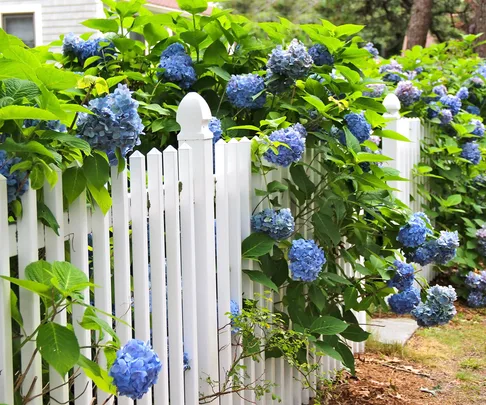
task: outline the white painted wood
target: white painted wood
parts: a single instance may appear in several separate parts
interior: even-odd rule
[[[0,403],[10,404],[14,404],[13,385],[14,369],[13,371],[11,316],[10,293],[11,295],[10,283],[4,280],[0,280],[0,327],[3,336],[0,340],[0,370],[3,370],[0,374]],[[0,232],[0,276],[10,276],[9,249],[9,236],[7,232]],[[8,226],[8,204],[7,183],[6,178],[0,174],[0,229],[5,230]]]
[[[129,229],[129,208],[127,178],[127,169],[118,174],[117,167],[112,167],[111,172],[112,193],[113,239],[114,271],[114,292],[115,316],[126,323],[116,322],[116,332],[123,345],[132,338],[132,317],[131,296],[130,273],[130,252]],[[126,397],[119,397],[117,400],[119,405],[129,405],[134,404],[132,400]]]
[[[182,280],[183,290],[183,305],[184,351],[188,353],[190,364],[190,369],[185,371],[185,400],[187,405],[197,405],[199,402],[199,384],[198,371],[199,367],[198,358],[197,335],[197,296],[196,273],[195,244],[196,246],[194,223],[194,189],[193,178],[192,149],[186,144],[179,146],[179,175],[182,189],[180,195],[181,229]]]
[[[217,275],[218,309],[219,346],[220,390],[225,390],[224,386],[227,374],[229,371],[233,362],[232,357],[232,347],[231,326],[227,314],[230,313],[230,302],[231,298],[230,289],[231,282],[230,277],[228,205],[228,196],[226,168],[227,164],[227,154],[225,153],[226,145],[224,140],[219,140],[215,146],[216,195],[216,227]],[[230,395],[226,395],[221,398],[221,405],[233,405],[233,397]]]
[[[175,401],[184,405],[184,381],[183,358],[183,337],[182,300],[181,257],[179,203],[179,193],[178,166],[177,151],[172,147],[168,147],[163,153],[163,164],[165,187],[165,208],[167,259],[168,310],[169,316],[168,320],[169,340],[169,385],[171,402]]]
[[[218,355],[218,337],[217,320],[214,221],[214,188],[212,132],[208,128],[211,112],[208,105],[202,97],[196,93],[188,93],[180,103],[177,115],[177,121],[181,127],[181,131],[178,136],[179,145],[185,142],[192,148],[193,154],[194,186],[194,202],[195,230],[197,243],[195,247],[197,283],[200,292],[197,299],[198,313],[198,334],[200,391],[203,395],[212,393],[212,386],[205,381],[208,376],[214,380],[218,379],[219,366],[214,360]],[[220,400],[216,399],[213,404],[220,405]]]
[[[58,176],[58,181],[52,189],[46,181],[43,188],[44,196],[44,202],[56,219],[59,225],[58,235],[50,228],[46,227],[45,232],[46,260],[49,262],[65,260],[65,253],[64,234],[65,236],[62,184],[62,174],[59,168],[54,168]],[[69,401],[69,388],[65,381],[65,377],[61,376],[54,368],[49,367],[49,386],[56,389],[50,391],[50,397],[61,403],[65,403]],[[62,325],[66,325],[67,319],[66,310],[57,315],[55,321]]]
[[[154,405],[167,405],[169,401],[168,347],[167,342],[168,335],[167,326],[167,301],[165,247],[165,240],[164,235],[165,231],[164,216],[164,194],[162,178],[162,153],[154,148],[149,152],[147,157],[148,167],[148,186],[150,205],[149,212],[150,234],[150,258],[152,294],[152,334],[153,348],[158,355],[162,363],[162,369],[160,373],[158,382],[154,388]]]
[[[89,278],[88,247],[88,232],[86,198],[86,191],[83,191],[80,195],[71,205],[69,211],[69,220],[71,224],[77,231],[71,241],[71,263],[86,274]],[[75,332],[80,346],[85,348],[81,350],[81,354],[91,360],[91,351],[88,346],[91,346],[91,332],[78,325],[82,320],[84,313],[84,308],[78,305],[73,307],[72,321]],[[74,394],[76,398],[75,405],[90,405],[92,398],[92,382],[82,371],[74,382]],[[87,289],[82,292],[84,304],[90,304],[89,290]]]

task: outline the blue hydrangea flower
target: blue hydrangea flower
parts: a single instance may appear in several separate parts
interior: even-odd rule
[[[456,254],[456,250],[459,245],[459,239],[458,232],[441,231],[439,237],[436,241],[437,247],[437,254],[434,260],[437,264],[445,264],[454,258]]]
[[[369,139],[369,140],[375,144],[375,145],[380,146],[381,140],[381,138],[380,137],[375,135],[371,135]]]
[[[479,74],[485,78],[486,78],[486,64],[482,64],[484,65],[480,65],[476,71]]]
[[[126,396],[134,400],[141,399],[157,381],[159,372],[161,371],[162,365],[158,357],[149,344],[137,339],[132,339],[121,349],[117,353],[117,357],[108,374],[113,378],[113,382],[117,389],[119,395]]]
[[[480,109],[477,107],[473,105],[471,105],[466,107],[466,111],[470,113],[471,114],[476,115],[480,115]]]
[[[187,89],[191,87],[197,79],[196,74],[191,57],[187,54],[182,44],[178,43],[173,43],[166,49],[162,53],[158,67],[166,70],[161,74],[164,80],[175,83],[183,89]]]
[[[484,125],[481,121],[476,119],[472,119],[469,123],[470,125],[474,125],[475,127],[473,131],[471,131],[471,134],[481,137],[484,135],[485,129]]]
[[[467,160],[471,163],[475,165],[477,165],[481,160],[481,152],[479,148],[479,145],[475,142],[467,142],[462,145],[462,151],[460,155],[462,158]]]
[[[481,272],[477,273],[473,271],[470,271],[466,277],[465,281],[465,285],[471,290],[475,290],[486,291],[486,271],[482,270]]]
[[[472,181],[475,186],[483,187],[486,186],[486,175],[481,174],[476,176],[475,176]]]
[[[363,143],[364,141],[368,140],[371,134],[371,125],[367,121],[365,117],[363,112],[359,113],[350,113],[344,116],[344,119],[351,133],[358,139],[359,143]]]
[[[253,231],[266,233],[275,240],[283,240],[289,238],[293,233],[295,229],[295,222],[290,210],[287,208],[276,211],[273,209],[268,208],[263,210],[263,211],[252,216],[251,220],[251,224]]]
[[[293,241],[288,257],[289,259],[289,267],[292,279],[298,281],[311,282],[316,280],[323,266],[326,262],[324,251],[318,247],[314,240],[297,239]]]
[[[417,247],[421,245],[425,242],[427,236],[432,234],[431,228],[430,230],[428,226],[430,226],[430,221],[426,215],[421,212],[417,212],[412,215],[406,224],[401,227],[397,236],[397,240],[401,243],[406,247]]]
[[[269,69],[267,69],[265,80],[266,86],[268,91],[273,94],[280,94],[290,90],[295,83],[294,79],[288,77],[275,74]]]
[[[303,125],[299,123],[297,123],[292,126],[294,130],[296,130],[301,136],[301,137],[305,139],[307,136],[307,131]]]
[[[390,308],[394,313],[402,315],[410,313],[420,302],[420,293],[417,287],[411,287],[410,288],[399,293],[391,295],[388,300],[388,304]]]
[[[484,80],[482,78],[478,77],[472,77],[470,80],[471,84],[476,88],[480,88],[484,86]]]
[[[365,49],[375,58],[379,56],[379,52],[377,48],[376,48],[372,42],[369,42],[362,47]]]
[[[466,100],[469,96],[469,91],[467,87],[462,87],[457,91],[456,95],[459,99],[464,100]]]
[[[453,119],[453,115],[450,109],[441,109],[438,113],[439,118],[442,125],[446,125],[450,123]]]
[[[189,356],[187,352],[184,352],[183,355],[183,370],[186,371],[191,369],[190,365],[190,361]]]
[[[271,132],[271,134],[268,139],[273,142],[280,142],[286,144],[287,146],[281,145],[277,147],[277,155],[273,150],[269,149],[265,152],[264,157],[266,160],[279,166],[288,167],[291,163],[299,161],[302,157],[305,147],[305,140],[294,126],[293,126]]]
[[[88,108],[95,114],[80,113],[77,122],[78,136],[87,141],[94,149],[103,150],[110,156],[114,156],[114,151],[119,147],[123,157],[136,146],[140,144],[139,135],[143,134],[144,127],[137,110],[139,104],[136,100],[132,99],[130,91],[126,85],[119,84],[117,88],[113,93],[101,98],[90,100]],[[113,159],[109,163],[114,164]]]
[[[242,108],[257,109],[262,108],[266,100],[266,96],[263,92],[265,86],[263,78],[256,74],[243,74],[241,75],[232,75],[227,85],[226,94],[231,104],[238,108]],[[262,92],[256,99],[252,98]]]
[[[423,266],[433,263],[438,253],[438,248],[436,240],[431,240],[426,242],[421,246],[418,247],[411,255],[410,260]]]
[[[287,77],[294,79],[300,79],[307,76],[314,62],[303,43],[296,39],[293,39],[285,51],[280,45],[273,49],[268,60],[267,67],[272,73]]]
[[[25,128],[34,127],[39,126],[37,127],[41,130],[48,130],[65,133],[67,132],[67,127],[58,120],[40,121],[41,120],[26,119],[25,121],[24,119],[24,124]]]
[[[458,114],[461,108],[462,104],[461,99],[460,100],[457,96],[447,95],[446,95],[441,97],[440,98],[439,100],[442,105],[450,110],[451,110],[452,114],[454,115]]]
[[[408,80],[413,80],[417,76],[417,72],[414,70],[412,71],[406,71],[405,74]]]
[[[330,66],[334,64],[334,59],[327,47],[321,44],[316,44],[309,48],[308,53],[312,58],[316,66],[328,65]]]
[[[213,144],[219,141],[222,137],[222,132],[221,121],[217,118],[216,117],[212,117],[208,125],[209,130],[213,133]]]
[[[374,98],[378,98],[382,96],[386,88],[386,85],[382,83],[372,83],[374,84],[369,84],[365,86],[371,90],[372,91],[366,91],[362,92],[363,96]]]
[[[441,97],[443,96],[447,96],[447,88],[443,85],[437,85],[439,86],[435,86],[432,91],[437,95]]]
[[[240,308],[237,302],[233,300],[230,300],[230,309],[231,319],[240,315]],[[240,330],[240,328],[232,327],[232,333],[238,333]],[[231,322],[233,325],[233,320]]]
[[[468,306],[472,307],[473,308],[477,308],[486,307],[486,294],[480,291],[471,291],[468,296],[467,300]]]
[[[114,58],[115,52],[114,44],[109,40],[103,37],[95,38],[91,38],[86,41],[76,36],[72,33],[68,33],[63,40],[63,55],[73,58],[76,57],[82,66],[89,57],[98,56],[102,59],[98,61],[106,61],[109,57]]]
[[[396,268],[394,277],[390,280],[388,280],[387,285],[391,287],[397,288],[399,291],[403,291],[407,290],[412,287],[414,280],[414,267],[410,264],[397,260],[393,263]]]
[[[8,158],[7,154],[4,150],[0,150],[0,174],[6,178],[7,186],[7,197],[8,203],[11,203],[19,198],[26,192],[28,188],[28,184],[27,180],[28,176],[26,172],[17,171],[10,173],[11,168],[15,165],[21,162],[21,159],[17,157],[13,158]]]
[[[486,225],[484,225],[476,232],[477,244],[477,249],[478,253],[482,256],[486,256]]]
[[[420,303],[417,307],[413,309],[411,313],[416,320],[419,326],[427,327],[441,325],[448,323],[456,314],[456,310],[453,303],[458,298],[453,287],[437,286],[432,286],[427,292],[427,298],[425,303]]]
[[[421,66],[416,67],[414,70],[418,73],[416,74],[421,74],[424,70],[425,69]]]
[[[404,79],[399,75],[399,73],[403,73],[403,68],[399,63],[394,60],[391,60],[389,64],[384,65],[380,66],[379,71],[379,73],[384,73],[383,80],[388,82],[397,83]]]
[[[430,102],[428,107],[427,110],[427,115],[430,120],[439,116],[440,109],[436,102]],[[452,115],[449,111],[451,120],[452,120]],[[447,111],[449,110],[445,110],[443,111]]]
[[[420,98],[422,91],[415,87],[411,81],[400,81],[397,86],[395,93],[396,95],[404,106],[409,106],[420,100]]]

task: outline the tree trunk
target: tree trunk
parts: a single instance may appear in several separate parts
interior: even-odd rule
[[[411,15],[407,30],[405,42],[405,48],[410,49],[416,45],[425,46],[428,32],[432,22],[432,10],[433,0],[414,0],[411,12]]]
[[[486,41],[486,0],[474,0],[476,1],[471,1],[471,5],[473,13],[471,14],[474,16],[471,24],[469,28],[470,33],[477,34],[482,33],[482,34],[478,41]],[[475,49],[481,57],[486,57],[486,44],[482,44]]]

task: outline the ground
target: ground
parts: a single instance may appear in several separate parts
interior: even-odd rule
[[[321,403],[332,405],[358,405],[362,404],[381,405],[409,404],[414,405],[467,405],[486,404],[486,310],[473,310],[457,304],[458,314],[450,324],[435,328],[426,329],[420,328],[404,348],[398,345],[384,345],[372,340],[367,343],[367,353],[356,359],[356,379],[344,372],[336,384],[326,390],[326,399]]]

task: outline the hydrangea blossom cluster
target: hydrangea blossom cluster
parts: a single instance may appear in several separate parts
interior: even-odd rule
[[[363,96],[374,98],[378,98],[382,96],[386,88],[386,85],[382,83],[371,83],[373,84],[368,84],[366,87],[370,89],[370,91],[365,91],[363,92]]]
[[[483,137],[485,130],[484,124],[479,120],[475,119],[472,119],[469,124],[472,125],[474,125],[475,128],[471,132],[471,134],[481,137]]]
[[[88,108],[95,114],[80,113],[77,122],[78,132],[78,136],[86,140],[93,148],[105,151],[109,155],[111,164],[116,164],[114,156],[114,151],[119,148],[123,157],[136,146],[140,144],[139,136],[143,133],[144,127],[137,110],[139,104],[136,100],[132,99],[130,91],[126,85],[119,84],[117,88],[113,93],[101,98],[97,98],[90,101]]]
[[[470,113],[471,114],[476,115],[480,115],[480,110],[477,106],[471,105],[466,107],[466,111]]]
[[[477,244],[477,250],[480,254],[481,255],[486,257],[486,225],[484,225],[476,232]]]
[[[419,326],[429,327],[446,324],[455,316],[456,310],[453,303],[458,298],[453,287],[437,286],[432,286],[427,292],[427,298],[425,303],[421,303],[414,308],[411,312]]]
[[[186,352],[184,352],[183,355],[183,370],[185,371],[190,370],[190,361],[189,354]]]
[[[411,287],[403,291],[393,295],[389,297],[388,302],[391,310],[395,313],[401,315],[407,314],[411,312],[420,302],[420,292],[418,288],[414,287]]]
[[[478,77],[472,77],[470,80],[471,84],[476,88],[480,88],[484,86],[484,80],[482,78]]]
[[[371,135],[369,139],[369,140],[375,144],[375,145],[380,146],[381,140],[381,138],[380,137],[375,135]]]
[[[396,288],[400,291],[404,291],[409,289],[412,287],[414,280],[414,269],[413,265],[397,260],[393,263],[396,268],[394,277],[387,282],[387,286]]]
[[[297,239],[293,241],[288,257],[289,259],[289,267],[292,279],[298,281],[311,282],[316,280],[323,266],[326,262],[324,251],[319,247],[317,245],[314,240]]]
[[[404,106],[409,106],[420,100],[420,98],[422,91],[415,87],[411,81],[400,81],[397,86],[395,93],[396,95]]]
[[[295,222],[290,210],[291,209],[285,208],[278,211],[268,208],[263,210],[263,211],[252,216],[251,220],[251,224],[253,231],[266,233],[275,240],[283,240],[289,238],[293,233],[295,229]]]
[[[67,132],[67,127],[58,120],[40,121],[41,120],[27,119],[25,120],[24,121],[24,126],[25,128],[34,127],[38,126],[40,130],[49,130],[63,133]]]
[[[475,165],[477,165],[481,160],[481,150],[480,152],[479,145],[475,142],[467,142],[462,145],[462,151],[460,155],[463,159],[467,160],[471,163]]]
[[[365,49],[375,58],[376,58],[379,56],[379,52],[377,48],[376,48],[372,42],[368,42],[362,47]]]
[[[448,109],[441,109],[438,113],[439,118],[442,125],[446,125],[448,124],[453,120],[453,116],[452,112]]]
[[[230,309],[231,319],[240,315],[240,309],[239,305],[236,301],[232,300],[230,300]],[[240,328],[238,328],[232,327],[232,333],[238,333],[240,330]],[[233,320],[231,322],[233,325]]]
[[[438,264],[445,264],[456,256],[456,250],[459,245],[459,238],[457,232],[442,231],[438,239],[428,241],[416,249],[411,256],[412,261],[422,265],[426,265],[434,262]]]
[[[134,400],[138,400],[142,398],[157,381],[159,372],[161,371],[162,365],[157,355],[152,349],[149,344],[137,339],[132,339],[121,349],[117,352],[117,356],[108,374],[113,378],[113,383],[117,388],[119,395],[126,396]]]
[[[221,122],[218,118],[214,117],[212,117],[208,125],[209,130],[213,133],[213,144],[217,143],[222,137],[222,131]]]
[[[268,59],[267,68],[274,74],[293,79],[299,79],[307,76],[314,62],[303,43],[296,39],[293,39],[285,51],[280,45],[273,49]]]
[[[302,136],[300,127],[291,126],[286,128],[277,130],[271,133],[269,140],[273,142],[279,142],[287,145],[288,146],[281,145],[277,147],[278,154],[271,149],[269,149],[265,152],[264,157],[267,161],[283,167],[288,167],[291,163],[299,161],[302,157],[305,147],[305,138]]]
[[[312,58],[316,66],[328,65],[331,66],[334,62],[334,58],[325,45],[320,44],[316,44],[309,48],[308,53]]]
[[[462,103],[460,98],[456,96],[450,95],[444,95],[446,96],[441,96],[439,100],[440,102],[443,106],[451,111],[453,115],[454,115],[458,114],[462,106]]]
[[[232,75],[227,85],[226,94],[231,104],[238,108],[242,108],[257,109],[262,108],[266,100],[266,96],[263,92],[265,86],[263,78],[256,74],[250,74]],[[260,93],[262,93],[254,99],[252,99]]]
[[[415,212],[410,218],[407,223],[400,228],[397,238],[397,240],[401,243],[406,247],[414,248],[419,246],[423,244],[426,240],[427,236],[432,234],[432,230],[430,228],[430,221],[425,213],[419,212]]]
[[[380,66],[379,71],[379,73],[384,73],[383,79],[384,81],[388,81],[393,83],[397,83],[401,81],[402,77],[398,74],[403,72],[403,67],[397,61],[393,60],[391,60],[389,64],[384,65]]]
[[[191,57],[187,54],[183,45],[179,43],[173,43],[162,52],[159,66],[157,67],[165,69],[162,75],[164,80],[175,83],[185,90],[191,87],[197,79],[193,64]]]
[[[466,100],[469,96],[469,91],[467,87],[462,87],[457,91],[456,96],[461,100]]]
[[[95,38],[91,38],[86,41],[72,33],[70,33],[64,36],[62,49],[64,55],[73,58],[77,58],[80,64],[84,65],[87,59],[94,56],[98,56],[104,60],[109,55],[113,57],[115,54],[114,44],[109,40],[103,37]]]
[[[280,94],[288,91],[295,82],[293,79],[275,74],[269,69],[267,69],[266,76],[266,83],[267,89],[270,93],[275,94]],[[313,78],[321,82],[324,80],[320,75],[315,74]]]
[[[7,186],[7,195],[8,203],[11,203],[19,198],[27,191],[28,187],[27,177],[27,173],[23,172],[17,171],[10,173],[11,168],[15,165],[21,162],[21,159],[17,157],[13,158],[8,158],[7,154],[4,150],[0,150],[0,174],[6,178]]]
[[[359,143],[362,143],[370,138],[371,132],[371,126],[366,119],[363,112],[359,113],[350,113],[344,116],[344,119],[351,133],[358,139]]]
[[[442,85],[438,85],[434,87],[432,91],[433,91],[433,93],[441,97],[447,95],[447,90],[446,86]]]

